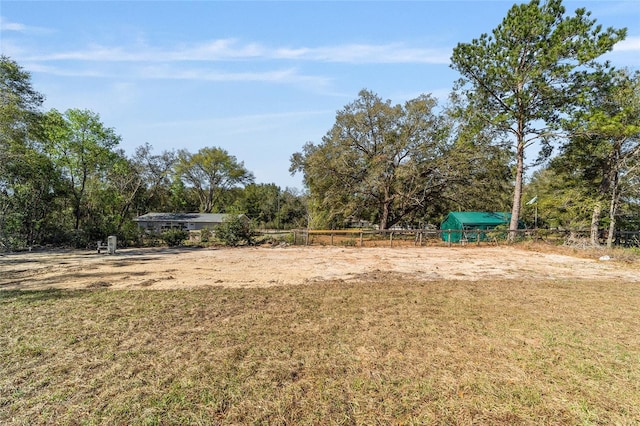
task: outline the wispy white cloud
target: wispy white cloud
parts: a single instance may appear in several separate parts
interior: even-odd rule
[[[332,79],[324,76],[304,74],[295,68],[280,69],[260,71],[240,71],[236,72],[195,68],[174,67],[162,66],[159,67],[149,66],[135,70],[138,77],[147,79],[184,80],[220,82],[250,82],[283,84],[303,86],[315,90],[324,90],[331,85]]]
[[[450,53],[450,48],[424,48],[412,47],[401,43],[379,44],[349,44],[333,46],[309,47],[278,47],[272,48],[259,43],[243,43],[235,39],[220,39],[198,44],[177,46],[169,48],[161,48],[150,46],[130,48],[93,45],[81,50],[53,52],[35,54],[25,59],[41,61],[77,60],[86,61],[147,62],[214,61],[230,61],[252,59],[347,63],[419,63],[448,64]]]
[[[255,114],[217,118],[207,118],[156,122],[147,124],[148,128],[184,126],[198,126],[209,125],[218,128],[221,126],[230,128],[236,131],[243,131],[242,127],[249,123],[262,126],[266,124],[275,125],[281,125],[279,123],[311,117],[318,116],[323,116],[329,114],[334,114],[335,110],[306,110],[302,111],[288,111],[275,113]]]
[[[145,56],[144,52],[130,51],[117,47],[109,47],[93,45],[83,50],[67,51],[44,53],[36,53],[24,58],[25,60],[34,61],[89,61],[110,62],[143,61],[148,60]]]
[[[615,64],[618,67],[627,67],[636,68],[640,67],[640,36],[631,36],[616,44],[611,52],[606,53],[602,58],[608,60]]]
[[[22,32],[26,31],[27,27],[23,24],[8,21],[2,17],[0,17],[0,30],[3,31],[11,31]]]
[[[123,72],[121,68],[95,67],[80,68],[76,67],[61,67],[48,65],[37,62],[28,61],[23,64],[31,71],[64,77],[112,78],[121,79],[126,75],[126,79],[186,80],[224,82],[259,82],[293,84],[302,84],[321,88],[330,84],[331,78],[321,76],[304,74],[295,68],[290,68],[251,72],[242,71],[238,72],[215,70],[181,66],[153,65],[133,66]]]
[[[633,36],[629,37],[615,45],[613,51],[616,52],[640,52],[640,36]]]
[[[363,64],[368,63],[424,63],[447,64],[449,60],[449,50],[415,48],[400,43],[390,44],[348,44],[332,46],[291,48],[287,47],[271,48],[259,43],[245,43],[229,38],[188,45],[183,45],[166,48],[138,44],[130,47],[91,44],[84,49],[35,53],[24,52],[20,60],[29,65],[29,70],[63,76],[92,77],[120,77],[124,74],[132,78],[229,82],[264,82],[290,84],[301,84],[318,89],[330,87],[332,78],[302,72],[296,67],[278,67],[274,62],[302,64],[308,62]],[[232,70],[205,68],[205,63],[239,63],[249,59],[255,65],[258,60],[262,69],[268,63],[270,69]],[[72,66],[59,64],[65,61],[79,62]]]
[[[173,67],[167,66],[147,66],[136,69],[136,73],[139,77],[158,79],[185,80],[241,82],[244,81],[281,82],[290,83],[294,82],[324,84],[328,82],[326,78],[308,75],[300,74],[298,70],[294,68],[271,70],[256,72],[250,72],[244,71],[238,72],[234,72],[196,68]]]
[[[156,52],[162,54],[167,54],[170,60],[214,61],[221,60],[248,59],[264,58],[268,56],[268,49],[258,43],[248,43],[244,44],[233,38],[227,39],[219,39],[201,43],[191,46],[185,45],[173,50]]]
[[[108,72],[103,69],[79,68],[63,68],[44,64],[37,61],[26,60],[20,64],[22,65],[31,72],[47,74],[64,77],[90,77],[105,78],[116,77],[116,75]]]
[[[21,23],[9,21],[3,17],[0,17],[0,31],[5,32],[13,32],[33,34],[44,34],[51,33],[54,31],[52,29],[43,27],[29,26]]]
[[[273,58],[282,59],[292,59],[327,62],[356,63],[421,63],[444,64],[449,63],[450,49],[426,48],[419,48],[407,46],[401,43],[392,43],[379,45],[367,44],[351,44],[313,48],[300,48],[294,49],[282,48],[274,50]]]
[[[295,129],[301,126],[306,122],[325,121],[336,114],[334,109],[326,110],[313,110],[287,111],[272,113],[237,115],[233,115],[222,117],[206,117],[182,120],[168,120],[148,122],[144,124],[145,131],[151,133],[161,132],[166,135],[171,134],[177,130],[186,128],[194,130],[196,134],[205,135],[221,141],[233,141],[227,149],[241,155],[241,157],[246,159],[251,156],[256,156],[255,147],[243,153],[242,145],[246,145],[245,149],[250,147],[255,139],[264,134],[277,134],[285,129]],[[256,154],[261,160],[264,154]],[[284,170],[288,168],[288,162]],[[287,130],[288,134],[292,130]],[[224,142],[220,142],[223,147]]]

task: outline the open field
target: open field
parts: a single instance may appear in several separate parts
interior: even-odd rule
[[[111,257],[77,252],[0,255],[0,260],[0,324],[0,424],[540,424],[638,424],[640,417],[640,277],[638,265],[515,248],[357,249],[291,247],[223,250],[128,250]]]
[[[547,246],[534,246],[522,248],[511,246],[422,247],[372,248],[316,247],[293,246],[269,248],[265,247],[230,249],[165,248],[120,250],[113,256],[83,251],[22,253],[0,256],[0,289],[29,290],[55,288],[84,288],[107,287],[114,289],[174,289],[217,286],[240,288],[293,285],[339,279],[351,282],[368,280],[372,276],[387,273],[402,274],[405,278],[422,281],[445,280],[473,280],[513,279],[528,280],[567,279],[590,279],[612,281],[640,282],[640,263],[619,262],[613,254],[613,261],[598,261],[601,252],[580,252],[586,257],[576,257],[574,251],[567,249],[562,252]]]

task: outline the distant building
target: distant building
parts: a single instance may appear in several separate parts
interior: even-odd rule
[[[247,217],[243,215],[225,214],[215,213],[148,213],[133,219],[137,223],[139,228],[143,229],[150,232],[161,232],[168,229],[199,230],[207,228],[212,229],[229,219],[238,216]]]
[[[344,224],[345,228],[359,228],[374,229],[378,227],[371,222],[354,216],[349,216],[344,220]]]
[[[473,241],[485,241],[488,237],[485,231],[489,231],[500,227],[504,229],[508,229],[511,217],[511,213],[499,212],[450,212],[441,225],[441,230],[451,232],[442,232],[442,240],[450,242]]]

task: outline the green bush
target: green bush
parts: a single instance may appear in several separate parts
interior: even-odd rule
[[[203,228],[200,232],[200,242],[205,243],[209,242],[211,238],[212,234],[212,231],[208,228]]]
[[[293,232],[286,234],[283,236],[278,236],[277,241],[281,243],[285,243],[291,245],[295,245],[295,235]]]
[[[245,243],[249,245],[254,244],[254,237],[257,235],[253,226],[247,218],[243,216],[234,216],[221,224],[216,230],[216,238],[228,246],[237,246]]]
[[[185,230],[179,229],[171,229],[162,233],[160,237],[169,247],[175,247],[181,245],[183,241],[189,237],[189,232]]]

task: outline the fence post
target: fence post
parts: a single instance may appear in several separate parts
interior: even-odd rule
[[[362,249],[363,245],[363,233],[361,230],[360,235],[360,246]]]
[[[393,230],[390,234],[390,247],[393,247]]]

